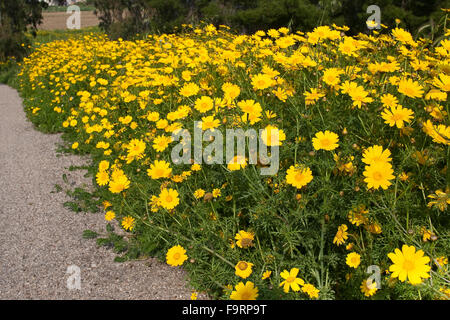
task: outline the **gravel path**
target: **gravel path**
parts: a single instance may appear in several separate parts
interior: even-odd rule
[[[6,86],[0,85],[0,279],[0,299],[190,299],[191,290],[186,287],[185,273],[180,268],[173,268],[154,259],[121,263],[114,262],[115,253],[103,247],[98,248],[94,240],[82,239],[82,230],[89,229],[103,232],[105,228],[104,214],[75,213],[64,208],[62,204],[70,199],[63,192],[55,193],[55,184],[65,187],[61,174],[66,173],[69,183],[75,186],[90,185],[90,180],[83,177],[85,172],[78,170],[70,172],[66,169],[72,165],[83,165],[83,158],[71,155],[56,156],[55,147],[61,140],[59,135],[47,135],[36,131],[31,123],[27,121],[20,99],[16,91]],[[67,285],[69,278],[74,279],[77,271],[66,272],[71,264],[80,268],[80,289],[69,289]]]

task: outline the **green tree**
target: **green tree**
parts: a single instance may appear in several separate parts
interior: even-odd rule
[[[41,23],[42,19],[42,9],[48,6],[45,2],[37,0],[0,0],[0,61],[4,61],[9,57],[21,58],[26,54],[29,41],[24,32],[31,31],[34,37],[36,31],[37,25]]]
[[[437,24],[444,15],[440,9],[450,7],[450,0],[276,0],[89,0],[95,5],[103,27],[112,37],[131,37],[137,33],[158,32],[173,32],[176,27],[184,23],[196,24],[203,21],[217,25],[226,24],[241,33],[250,33],[260,30],[266,30],[271,28],[288,27],[292,30],[310,31],[319,25],[330,24],[345,25],[351,28],[348,34],[356,34],[360,32],[369,32],[365,22],[370,14],[366,12],[368,5],[378,5],[381,11],[381,23],[395,28],[395,18],[403,20],[401,26],[416,35],[419,30],[434,31]]]

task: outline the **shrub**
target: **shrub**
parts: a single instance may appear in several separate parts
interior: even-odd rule
[[[226,0],[197,0],[193,1],[183,0],[89,0],[91,5],[95,6],[103,28],[113,39],[121,37],[128,39],[133,38],[138,34],[173,32],[177,30],[184,24],[196,24],[202,21],[218,26],[222,24],[230,26],[239,33],[251,34],[259,30],[267,30],[273,28],[287,27],[291,30],[297,30],[310,31],[321,24],[332,24],[345,25],[350,28],[349,33],[353,35],[367,31],[366,24],[369,14],[365,11],[369,5],[378,5],[381,13],[381,23],[388,26],[396,26],[395,20],[400,19],[403,27],[411,31],[415,37],[424,36],[423,29],[428,26],[427,32],[433,34],[441,14],[441,8],[450,6],[450,0],[432,0],[408,1],[386,0],[375,1],[369,0],[327,0],[323,1],[311,0]]]
[[[433,50],[427,41],[414,41],[410,33],[400,28],[384,33],[350,37],[341,35],[345,28],[323,26],[305,34],[291,33],[285,28],[240,36],[208,25],[175,35],[153,35],[139,41],[112,41],[103,36],[87,36],[83,39],[51,42],[37,49],[24,63],[20,76],[22,93],[29,117],[38,127],[63,132],[71,152],[91,154],[93,162],[89,169],[106,211],[105,220],[116,220],[131,233],[130,242],[102,239],[99,243],[119,242],[119,252],[128,249],[119,259],[141,255],[158,255],[172,265],[185,267],[196,290],[206,290],[215,298],[308,299],[344,298],[349,299],[437,299],[449,294],[448,279],[450,178],[449,163],[450,132],[448,95],[450,80],[450,47],[448,38]],[[223,134],[226,128],[263,129],[276,133],[281,141],[279,172],[272,176],[262,176],[259,170],[265,165],[261,156],[258,163],[241,165],[173,164],[170,151],[178,144],[169,137],[181,127],[192,132],[197,120]],[[369,267],[380,270],[380,289],[366,283]],[[266,139],[260,146],[274,143]],[[212,143],[206,138],[204,148]]]
[[[29,40],[24,33],[30,29],[32,34],[35,35],[36,26],[41,22],[42,18],[41,11],[48,5],[44,2],[40,2],[39,0],[6,0],[1,2],[0,3],[0,62],[5,62],[8,57],[15,57],[19,59],[26,55],[29,44]]]

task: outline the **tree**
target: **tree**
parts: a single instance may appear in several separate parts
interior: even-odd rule
[[[32,35],[35,36],[37,25],[41,23],[42,19],[42,9],[48,6],[45,2],[37,0],[0,0],[0,61],[4,61],[9,57],[15,57],[19,59],[23,57],[26,53],[26,49],[29,41],[25,34],[26,31],[31,31]]]
[[[333,23],[350,27],[348,34],[356,34],[360,32],[368,32],[366,21],[369,16],[366,11],[369,5],[379,5],[381,12],[381,23],[395,28],[395,18],[402,19],[402,27],[416,33],[419,28],[430,22],[430,18],[436,20],[438,16],[443,14],[440,8],[450,7],[450,0],[89,0],[95,6],[103,27],[114,38],[119,36],[124,38],[133,37],[136,33],[159,32],[173,32],[174,28],[184,23],[196,23],[203,21],[217,25],[226,24],[241,33],[250,33],[260,30],[266,30],[272,28],[289,27],[293,30],[310,31],[320,25]]]

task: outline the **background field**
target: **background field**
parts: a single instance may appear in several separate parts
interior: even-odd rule
[[[70,17],[69,13],[59,11],[61,12],[43,12],[43,23],[37,27],[40,30],[58,30],[67,29],[67,25],[66,25],[68,17]],[[81,11],[81,28],[89,27],[98,25],[99,21],[93,11]]]

